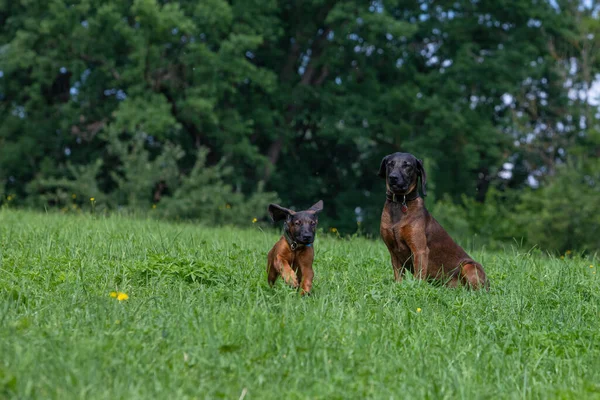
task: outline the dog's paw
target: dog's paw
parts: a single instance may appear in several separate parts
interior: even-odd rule
[[[286,275],[288,276],[284,276],[284,280],[286,283],[287,284],[295,289],[299,286],[297,278],[294,274],[294,276],[290,275]]]

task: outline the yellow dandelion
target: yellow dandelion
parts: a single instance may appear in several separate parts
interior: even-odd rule
[[[156,204],[153,204],[152,207],[152,209],[156,209],[157,205],[156,207]]]
[[[338,232],[337,228],[333,227],[329,229],[331,230],[330,231],[333,233],[334,233]]]
[[[594,266],[592,265],[590,265],[589,268],[594,268]]]
[[[563,257],[561,254],[560,259],[563,259],[564,261],[564,255]]]
[[[256,223],[258,221],[257,218],[253,218],[252,221],[252,223]]]
[[[420,308],[418,308],[416,309],[417,313],[419,313],[423,310]]]
[[[10,195],[7,196],[7,201],[11,202],[10,201],[12,200],[12,196]]]
[[[118,295],[117,292],[113,291],[111,292],[110,293],[110,297],[115,298],[117,298]]]
[[[95,200],[94,196],[93,198],[92,196],[90,199],[91,202],[94,202]]]
[[[567,250],[565,253],[566,255],[570,255],[571,254],[571,250]]]
[[[72,194],[71,198],[72,196],[72,199],[76,199],[77,195],[76,194]]]
[[[119,292],[117,296],[117,300],[119,301],[128,300],[129,298],[129,297],[126,293],[120,292]]]
[[[231,205],[230,204],[226,204],[225,208],[226,207],[228,209],[232,208],[231,207]]]

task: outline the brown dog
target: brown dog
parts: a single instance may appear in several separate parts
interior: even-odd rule
[[[449,235],[425,208],[424,201],[418,194],[418,180],[421,180],[422,194],[426,196],[426,175],[422,161],[407,153],[395,153],[384,157],[380,165],[379,176],[386,179],[386,200],[381,219],[380,234],[390,253],[396,281],[401,281],[405,269],[409,269],[417,279],[440,280],[445,281],[448,286],[456,287],[459,282],[474,289],[489,288],[489,283],[481,265],[473,260]]]
[[[301,294],[310,294],[314,273],[312,267],[314,256],[313,244],[318,221],[317,214],[324,208],[321,200],[307,210],[296,212],[275,204],[270,204],[268,210],[273,222],[284,221],[284,233],[280,239],[269,252],[267,270],[269,284],[273,285],[280,275],[288,285],[297,288],[300,282]]]

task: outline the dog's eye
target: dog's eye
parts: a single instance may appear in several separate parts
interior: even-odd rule
[[[316,221],[312,220],[311,223],[311,225],[314,225],[312,226],[316,225]]]
[[[293,223],[298,226],[302,223],[298,220]]]

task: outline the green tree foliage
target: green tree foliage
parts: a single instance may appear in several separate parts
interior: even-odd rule
[[[558,167],[556,176],[546,185],[536,191],[528,190],[517,209],[519,217],[515,222],[520,225],[520,230],[531,243],[539,244],[543,248],[563,252],[574,249],[596,252],[600,247],[600,216],[598,202],[600,195],[600,163],[597,159],[586,166],[576,163],[563,164]]]
[[[233,168],[222,162],[210,167],[206,166],[207,151],[200,150],[197,159],[196,164],[188,176],[183,177],[181,185],[174,190],[172,196],[166,197],[160,206],[160,214],[165,217],[180,219],[200,219],[205,222],[216,224],[234,224],[256,222],[259,218],[266,219],[266,204],[280,201],[273,193],[264,192],[262,183],[252,195],[246,196],[233,190],[232,185],[227,183],[231,180],[234,172]]]
[[[277,196],[288,206],[302,208],[322,198],[327,206],[321,222],[349,234],[360,224],[361,232],[377,233],[384,183],[375,176],[382,156],[395,151],[409,151],[426,160],[432,205],[437,198],[464,209],[469,232],[484,234],[492,229],[475,220],[493,221],[493,209],[512,208],[514,195],[505,191],[526,188],[533,177],[543,185],[550,184],[556,166],[571,157],[598,155],[598,145],[588,140],[597,130],[597,116],[589,101],[573,95],[573,90],[587,92],[595,78],[598,62],[594,46],[600,38],[596,10],[571,1],[366,1],[188,0],[176,1],[146,0],[120,1],[60,0],[37,2],[0,0],[0,177],[5,193],[14,193],[22,203],[64,206],[77,189],[94,192],[106,208],[148,209],[153,203],[167,217],[206,218],[215,223],[236,222],[213,208],[218,204],[246,204],[241,219],[264,212],[267,200]],[[468,216],[487,201],[485,216]],[[510,176],[500,174],[506,162],[514,166]]]
[[[33,206],[51,205],[60,207],[62,211],[79,211],[83,208],[98,211],[126,209],[137,213],[150,211],[157,216],[175,219],[199,219],[206,223],[221,224],[249,223],[255,219],[266,218],[266,203],[279,201],[273,192],[264,192],[262,183],[253,194],[248,195],[235,191],[229,182],[233,175],[233,168],[223,160],[214,166],[206,166],[208,151],[203,148],[199,149],[195,164],[188,175],[181,174],[177,163],[185,156],[185,152],[177,145],[167,142],[156,157],[151,160],[149,151],[144,148],[145,139],[140,137],[125,141],[113,136],[108,139],[107,151],[110,157],[118,167],[109,172],[114,184],[111,192],[103,191],[100,180],[105,162],[98,158],[95,163],[78,166],[67,164],[65,176],[60,178],[47,178],[40,176],[32,181],[28,186],[29,198]]]

